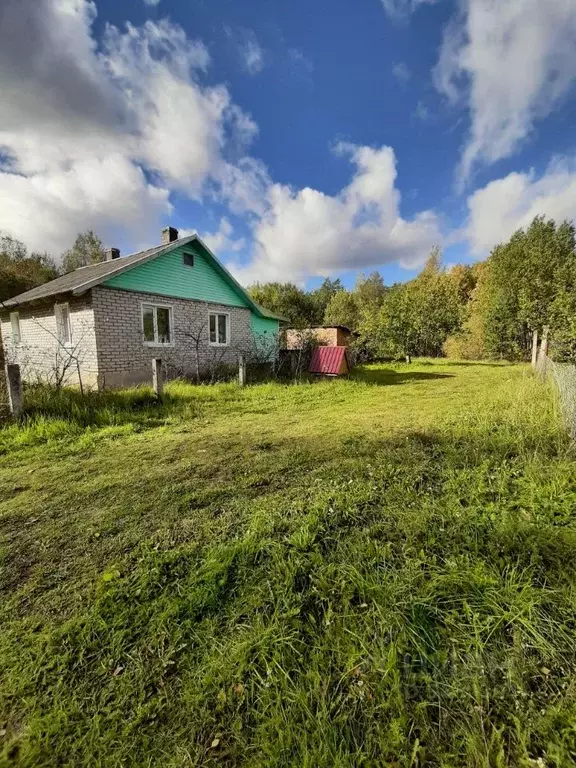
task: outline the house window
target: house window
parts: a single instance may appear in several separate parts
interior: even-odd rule
[[[72,341],[71,333],[70,316],[69,306],[68,303],[55,305],[55,313],[57,333],[57,337],[60,344],[65,345],[70,345]]]
[[[19,312],[11,312],[10,315],[12,338],[14,344],[17,344],[21,342],[21,333]]]
[[[172,311],[172,307],[148,304],[142,304],[142,323],[144,339],[145,343],[151,345],[166,345],[172,343],[173,328]]]
[[[185,252],[183,255],[183,264],[186,266],[193,267],[194,265],[194,255],[193,253]]]
[[[227,346],[230,342],[230,318],[229,314],[223,313],[211,313],[209,316],[209,337],[211,345],[222,346]]]

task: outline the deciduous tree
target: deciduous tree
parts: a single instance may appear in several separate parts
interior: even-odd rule
[[[102,241],[91,229],[86,232],[78,234],[72,247],[64,253],[62,259],[64,272],[69,272],[80,267],[102,262],[106,259],[106,253]]]
[[[55,278],[58,273],[53,260],[46,254],[33,253],[29,255],[24,243],[8,235],[0,233],[0,302],[33,288]]]

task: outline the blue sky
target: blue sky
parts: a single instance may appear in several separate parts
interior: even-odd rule
[[[7,99],[7,119],[0,131],[0,193],[8,203],[0,209],[0,228],[57,257],[78,230],[93,228],[108,242],[127,252],[156,242],[159,227],[168,223],[200,233],[243,282],[283,278],[312,286],[328,274],[352,284],[358,272],[379,269],[388,282],[411,278],[435,243],[443,247],[445,263],[472,262],[539,212],[563,219],[576,210],[574,151],[576,56],[576,4],[571,0],[508,0],[507,4],[483,0],[299,0],[289,2],[213,0],[39,0],[35,7],[10,0],[8,7],[10,38],[0,42],[0,76]]]

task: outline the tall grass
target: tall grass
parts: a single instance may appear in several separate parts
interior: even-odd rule
[[[231,432],[222,433],[222,443],[208,443],[202,435],[182,460],[165,479],[154,528],[128,551],[122,537],[74,612],[53,616],[30,606],[34,594],[25,589],[0,632],[0,711],[5,719],[5,765],[182,766],[568,766],[576,761],[576,581],[573,456],[548,388],[516,369],[487,373],[463,370],[459,379],[414,379],[401,387],[375,388],[370,381],[286,390],[268,384],[259,391],[270,409],[269,438],[235,447],[255,406],[252,393],[202,391],[197,398],[221,397],[236,416]],[[342,398],[331,410],[339,431],[326,455],[323,436],[300,437],[295,446],[273,428],[296,397],[313,432],[324,422],[313,420],[321,397]],[[360,431],[344,418],[350,409],[372,408],[367,425],[386,415],[388,398],[403,410],[404,426]],[[152,444],[132,440],[116,458],[132,456],[141,471]],[[427,421],[413,423],[418,404],[431,412]],[[180,510],[165,528],[159,528],[172,507]],[[176,385],[171,396],[189,396],[183,385]],[[216,420],[209,428],[214,436],[225,426]],[[199,485],[212,494],[199,502]],[[180,456],[188,441],[174,446]],[[188,466],[190,485],[181,477]]]

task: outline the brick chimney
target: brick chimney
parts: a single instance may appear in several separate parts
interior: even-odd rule
[[[162,245],[166,245],[178,239],[178,230],[175,228],[169,226],[162,229],[161,236],[161,241]]]
[[[117,248],[111,247],[113,248],[107,248],[105,251],[106,257],[106,261],[109,261],[114,260],[120,258],[120,250]]]

